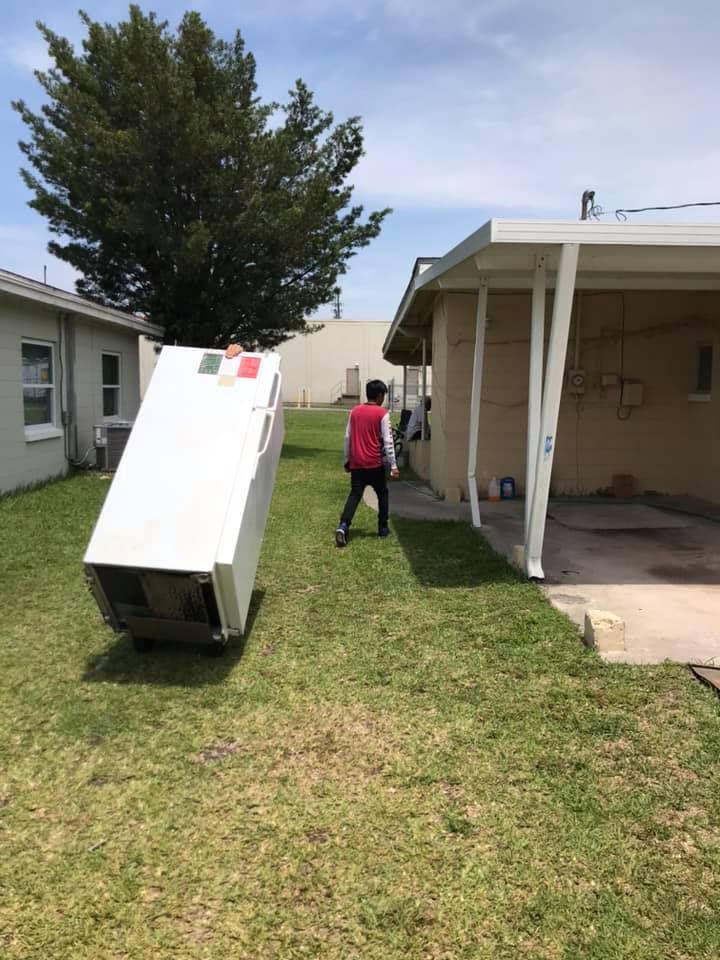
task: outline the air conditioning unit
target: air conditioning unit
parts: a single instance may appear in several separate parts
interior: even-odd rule
[[[96,465],[100,470],[112,472],[117,469],[133,425],[131,421],[113,421],[103,424],[95,425],[94,429],[95,441]]]

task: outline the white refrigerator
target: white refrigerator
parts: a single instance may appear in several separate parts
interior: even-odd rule
[[[244,633],[284,433],[279,355],[244,353],[229,361],[223,351],[166,346],[162,351],[84,557],[88,582],[106,622],[117,632],[128,634],[138,650],[147,650],[156,640],[183,641],[205,645],[211,652],[220,653],[228,639]]]

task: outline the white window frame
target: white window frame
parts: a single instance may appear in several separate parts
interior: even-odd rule
[[[103,421],[109,422],[121,418],[122,410],[122,354],[116,351],[104,350],[101,353],[101,412]],[[116,357],[118,362],[118,382],[115,384],[106,384],[104,380],[103,359],[105,356]],[[106,388],[117,390],[117,413],[105,416],[104,412],[104,392]]]
[[[21,385],[23,401],[23,423],[25,438],[29,441],[48,439],[62,436],[62,431],[57,426],[57,410],[56,375],[57,371],[55,342],[26,337],[21,337]],[[24,380],[24,366],[22,360],[22,348],[25,344],[45,347],[49,348],[52,377],[52,382],[46,385],[40,384],[26,384]],[[49,390],[51,399],[51,420],[45,423],[28,425],[24,423],[25,413],[25,389],[39,389]]]

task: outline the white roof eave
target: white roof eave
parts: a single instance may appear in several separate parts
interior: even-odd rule
[[[432,289],[442,290],[441,280],[450,271],[467,261],[473,261],[471,271],[479,277],[484,253],[502,246],[535,247],[539,250],[557,248],[566,243],[577,243],[583,248],[595,247],[658,248],[718,248],[717,262],[720,275],[720,224],[712,223],[699,224],[599,223],[592,221],[492,219],[420,274],[415,275],[404,296],[383,347],[384,354],[389,353],[394,338],[418,293]],[[707,256],[702,259],[698,250],[698,273],[707,273]],[[667,263],[658,268],[658,275],[667,273]]]
[[[133,331],[140,335],[146,335],[152,337],[163,337],[163,328],[131,314],[96,304],[80,296],[4,271],[0,271],[0,292],[56,309],[97,322]]]

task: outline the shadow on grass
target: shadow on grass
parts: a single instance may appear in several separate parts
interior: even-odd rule
[[[133,647],[131,640],[125,635],[118,636],[112,646],[104,652],[88,661],[81,680],[88,683],[138,684],[145,685],[196,687],[222,683],[243,656],[264,596],[264,591],[253,591],[244,637],[231,639],[220,657],[211,657],[201,646],[180,643],[175,644],[159,642],[147,653],[138,653]]]
[[[393,522],[393,530],[417,580],[424,586],[442,588],[469,588],[491,584],[519,584],[524,582],[516,571],[479,536],[467,523],[446,521],[426,521],[395,518]]]
[[[301,459],[310,461],[315,457],[332,455],[334,451],[333,448],[314,447],[302,445],[285,443],[282,449],[282,459],[289,460]]]

